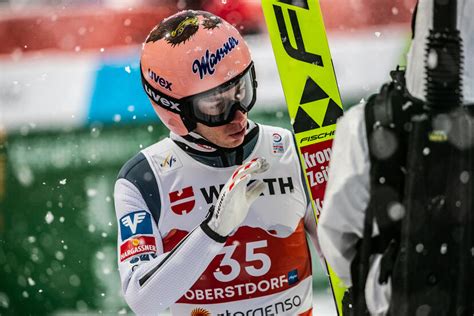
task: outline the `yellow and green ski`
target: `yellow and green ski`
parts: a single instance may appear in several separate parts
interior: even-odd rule
[[[328,168],[332,143],[336,127],[336,121],[343,113],[341,100],[328,44],[323,20],[318,0],[262,0],[262,6],[288,108],[289,114],[293,128],[302,166],[306,175],[306,182],[313,201],[312,205],[317,219],[321,210],[328,174]],[[343,284],[328,266],[330,283],[339,315],[342,315],[342,300],[345,289]]]

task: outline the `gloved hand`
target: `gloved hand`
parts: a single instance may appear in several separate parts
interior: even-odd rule
[[[263,191],[266,185],[260,180],[256,180],[247,186],[253,174],[262,173],[269,169],[270,166],[264,158],[255,158],[236,169],[232,176],[226,183],[221,192],[215,205],[211,208],[210,213],[206,221],[208,227],[224,239],[235,229],[241,224],[247,215],[250,206]]]

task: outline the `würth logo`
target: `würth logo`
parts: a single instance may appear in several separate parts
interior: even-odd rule
[[[171,192],[169,193],[170,205],[173,212],[179,215],[185,215],[191,212],[195,205],[195,201],[194,194],[192,186],[190,186],[177,191]]]

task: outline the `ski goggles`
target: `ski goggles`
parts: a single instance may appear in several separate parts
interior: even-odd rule
[[[198,122],[211,127],[224,125],[230,123],[234,118],[236,111],[239,110],[245,113],[249,112],[255,103],[256,99],[256,86],[255,71],[252,62],[243,73],[219,86],[210,90],[194,95],[182,99],[182,103],[186,104],[184,112],[192,121]]]
[[[187,125],[193,125],[198,122],[211,127],[220,126],[230,123],[234,118],[236,111],[239,110],[245,113],[249,112],[255,103],[256,99],[256,89],[257,85],[254,66],[252,62],[241,74],[215,88],[194,95],[179,99],[173,98],[161,92],[148,83],[141,71],[142,83],[146,93],[157,105],[165,109],[180,115]]]

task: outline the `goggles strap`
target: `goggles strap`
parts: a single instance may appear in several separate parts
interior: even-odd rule
[[[140,64],[141,83],[144,89],[149,98],[154,101],[157,105],[165,109],[178,114],[183,114],[183,106],[182,101],[169,96],[161,92],[157,89],[152,86],[145,78]]]

